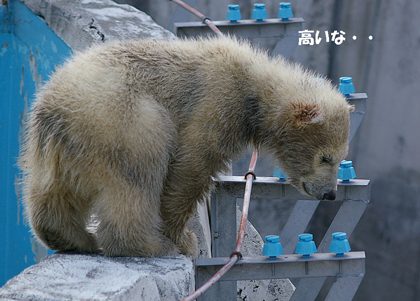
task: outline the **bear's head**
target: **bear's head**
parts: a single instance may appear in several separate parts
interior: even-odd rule
[[[348,151],[348,141],[350,125],[350,113],[355,107],[349,106],[343,95],[332,89],[327,88],[312,94],[306,94],[307,99],[302,100],[294,98],[287,102],[282,104],[282,108],[277,113],[276,123],[281,125],[275,133],[275,139],[271,139],[270,149],[274,151],[282,169],[286,172],[290,182],[302,193],[316,198],[320,200],[335,200],[337,191],[337,176],[340,162],[346,158]]]

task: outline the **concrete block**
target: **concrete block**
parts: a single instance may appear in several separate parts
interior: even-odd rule
[[[39,264],[29,267],[20,274],[7,282],[0,290],[0,300],[7,300],[118,300],[179,300],[191,293],[194,287],[194,265],[188,257],[183,255],[159,258],[138,258],[122,257],[112,258],[95,255],[55,254],[43,259]]]
[[[146,39],[144,38],[172,40],[176,38],[173,34],[155,23],[151,17],[131,6],[118,4],[109,0],[100,1],[94,0],[75,1],[59,0],[23,0],[26,6],[35,14],[41,17],[57,35],[63,39],[66,44],[76,51],[82,50],[96,43],[105,43],[113,40],[132,39]]]
[[[294,292],[295,288],[289,279],[275,279],[271,280],[260,280],[238,281],[237,284],[237,301],[247,300],[284,301],[289,300]],[[264,242],[257,230],[254,227],[248,219],[242,251],[243,256],[261,256]],[[238,206],[236,215],[237,221],[237,231],[239,231],[239,227],[241,216],[241,212]]]

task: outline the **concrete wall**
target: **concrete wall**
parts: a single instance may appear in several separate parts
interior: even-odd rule
[[[20,191],[18,185],[20,177],[16,162],[18,155],[22,132],[21,128],[36,89],[46,80],[56,64],[61,64],[65,58],[70,55],[71,49],[38,17],[33,14],[25,5],[18,1],[9,1],[8,5],[0,5],[0,150],[0,287],[4,284],[6,280],[20,272],[25,268],[39,261],[41,257],[47,255],[47,249],[39,244],[30,234],[28,225],[24,218],[23,207],[20,201]]]
[[[418,100],[420,93],[419,75],[420,71],[420,18],[420,4],[419,0],[392,1],[374,0],[370,1],[358,0],[347,1],[337,0],[291,0],[295,15],[306,20],[305,28],[321,32],[339,30],[345,31],[346,42],[338,46],[323,39],[319,45],[299,46],[294,55],[295,60],[330,77],[336,82],[340,76],[352,76],[357,92],[366,92],[369,97],[367,114],[350,147],[349,159],[353,160],[358,177],[372,179],[372,200],[351,240],[353,249],[367,251],[367,274],[356,296],[355,300],[418,300],[420,296],[420,183],[420,162],[419,158],[420,142],[418,130],[420,126],[420,104]],[[254,1],[234,1],[224,0],[210,1],[198,0],[196,8],[214,20],[224,19],[228,3],[240,4],[243,17],[249,18]],[[176,5],[165,1],[140,1],[147,7],[147,11],[161,26],[166,26]],[[315,233],[325,226],[325,222],[331,218],[330,209],[320,208],[316,219],[309,230]],[[275,16],[280,1],[257,1],[266,3],[270,16]],[[269,224],[266,213],[253,211],[250,216],[265,216],[263,221],[254,223],[260,232],[265,232],[257,226]],[[373,36],[373,40],[368,39],[369,34]]]
[[[368,112],[358,135],[351,146],[350,158],[353,158],[359,176],[372,179],[372,201],[354,236],[354,247],[367,250],[367,276],[358,295],[366,300],[419,300],[420,296],[420,203],[420,162],[419,158],[420,142],[418,129],[420,128],[420,103],[417,98],[420,93],[420,85],[418,80],[420,73],[420,38],[419,25],[420,1],[408,0],[399,2],[387,1],[346,1],[342,9],[341,27],[346,31],[352,31],[360,35],[365,33],[374,35],[373,43],[365,41],[367,45],[350,44],[348,47],[338,48],[335,54],[334,69],[336,73],[353,75],[357,79],[355,85],[369,94]]]

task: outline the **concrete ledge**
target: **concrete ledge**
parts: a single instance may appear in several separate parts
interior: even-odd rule
[[[195,268],[192,260],[183,255],[158,258],[141,258],[123,257],[113,258],[96,255],[64,254],[55,254],[42,259],[40,263],[26,269],[20,274],[7,282],[0,290],[0,300],[29,300],[33,301],[52,300],[180,300],[192,292],[195,287]],[[289,300],[294,291],[294,285],[287,279],[238,281],[237,288],[237,300]],[[206,206],[201,206],[190,224],[190,228],[198,235],[199,240],[200,258],[210,257],[210,242]],[[263,245],[263,241],[257,231],[248,221],[244,243],[243,254],[247,256],[260,256]],[[238,208],[236,215],[239,224],[241,214]]]
[[[55,254],[45,258],[38,264],[28,268],[19,275],[10,280],[0,290],[0,300],[7,300],[128,300],[179,300],[191,293],[194,286],[194,266],[191,260],[184,256],[156,258],[134,258],[128,257],[110,258],[94,255]]]
[[[77,0],[73,1],[63,0],[21,0],[33,13],[41,17],[60,38],[75,51],[79,51],[84,49],[95,43],[104,43],[112,40],[133,39],[143,39],[147,38],[171,40],[176,38],[173,34],[154,22],[151,17],[131,6],[127,5],[121,5],[109,0]]]
[[[264,280],[243,280],[237,281],[237,301],[259,300],[272,301],[289,301],[295,291],[295,287],[289,279],[266,279]],[[257,257],[261,256],[264,242],[257,230],[254,227],[248,220],[246,228],[242,252],[241,252],[244,256]],[[237,225],[237,233],[238,231],[242,213],[237,205],[236,213]]]

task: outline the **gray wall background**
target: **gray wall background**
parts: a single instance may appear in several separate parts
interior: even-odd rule
[[[354,300],[420,300],[420,162],[419,158],[420,140],[420,17],[420,0],[393,1],[387,0],[291,0],[293,10],[296,17],[303,17],[306,21],[304,29],[324,31],[343,30],[347,41],[338,46],[325,42],[325,36],[319,45],[309,46],[298,46],[293,59],[330,77],[336,82],[340,76],[352,76],[356,91],[368,93],[368,111],[363,122],[350,146],[349,160],[353,160],[358,178],[369,178],[372,182],[372,201],[350,240],[353,250],[365,250],[367,254],[367,274]],[[196,8],[215,21],[225,19],[228,4],[239,4],[243,18],[250,18],[254,1],[198,0]],[[166,28],[176,4],[163,0],[155,1],[131,0],[131,4],[136,5],[154,18],[157,23]],[[331,216],[329,209],[320,208],[310,230],[315,233]],[[252,222],[257,226],[266,224],[266,212],[254,208]],[[265,3],[270,17],[276,17],[279,1],[258,1]],[[263,216],[260,223],[255,216]],[[368,38],[369,34],[373,36],[372,42]],[[353,35],[357,36],[356,40],[351,39]]]

